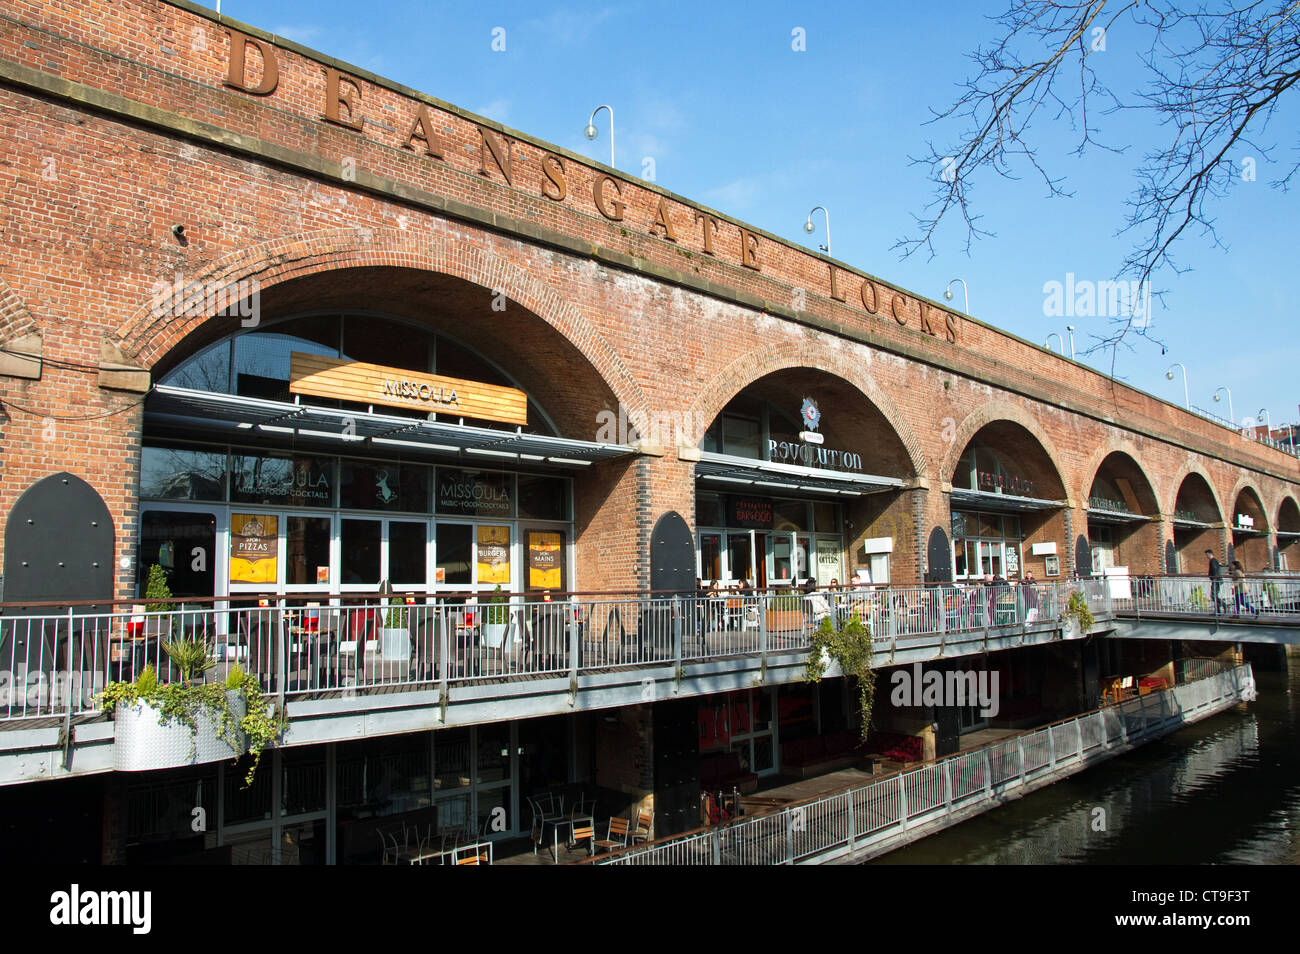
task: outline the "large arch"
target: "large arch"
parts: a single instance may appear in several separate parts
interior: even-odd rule
[[[632,372],[571,300],[566,299],[560,291],[511,262],[465,243],[456,243],[437,233],[359,227],[328,230],[272,240],[229,255],[193,276],[185,276],[186,283],[238,288],[240,282],[256,283],[263,297],[277,286],[302,278],[332,274],[351,268],[388,268],[409,269],[461,279],[482,289],[485,304],[500,292],[552,327],[582,353],[628,410],[644,410],[647,398]],[[184,342],[217,337],[203,328],[213,317],[205,314],[186,315],[183,300],[175,302],[164,294],[144,303],[118,326],[113,336],[124,357],[148,370]]]
[[[1020,425],[1040,446],[1050,462],[1064,493],[1068,487],[1060,463],[1062,457],[1049,436],[1043,431],[1041,423],[1019,405],[1005,400],[996,400],[983,405],[958,422],[946,453],[940,465],[938,479],[945,482],[950,481],[958,460],[979,431],[988,425],[1000,421],[1008,421]]]
[[[843,380],[859,392],[883,418],[906,449],[910,461],[911,477],[925,473],[927,465],[926,457],[913,431],[891,397],[865,370],[863,365],[845,356],[811,344],[784,344],[737,358],[702,387],[688,409],[691,421],[713,422],[734,397],[761,379],[782,371],[812,369]]]
[[[1038,580],[1059,575],[1069,567],[1068,554],[1073,551],[1068,520],[1069,489],[1048,438],[1041,436],[1029,414],[1013,405],[1001,402],[970,414],[955,431],[957,436],[945,458],[941,478],[951,489],[952,574],[954,578],[1025,577],[1032,572]]]
[[[1300,571],[1300,507],[1294,497],[1287,493],[1280,502],[1275,523],[1277,543],[1277,558],[1274,562],[1276,569],[1288,571],[1293,567]]]
[[[1257,573],[1271,568],[1273,563],[1270,545],[1271,525],[1259,491],[1243,477],[1234,489],[1232,510],[1228,513],[1231,541],[1229,560],[1239,560],[1247,573]],[[1247,527],[1243,518],[1249,520],[1252,525]]]
[[[1090,484],[1081,496],[1089,502],[1087,525],[1093,572],[1116,566],[1127,566],[1132,573],[1145,574],[1159,573],[1164,562],[1160,529],[1157,519],[1160,515],[1159,496],[1147,474],[1132,453],[1135,449],[1127,442],[1114,442],[1098,452],[1104,454],[1094,467]],[[1128,444],[1126,449],[1107,449],[1117,443]]]
[[[1166,572],[1201,574],[1209,567],[1204,551],[1209,550],[1222,559],[1224,516],[1222,506],[1213,482],[1203,469],[1194,466],[1188,468],[1173,486],[1173,496],[1168,501],[1167,509],[1172,525],[1172,538],[1166,546]]]

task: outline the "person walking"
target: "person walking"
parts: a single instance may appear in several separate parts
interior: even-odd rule
[[[1219,588],[1223,573],[1222,567],[1211,549],[1206,549],[1205,554],[1208,559],[1208,570],[1210,581],[1210,589],[1215,607],[1215,615],[1225,612],[1220,594]]]
[[[1233,560],[1231,566],[1231,576],[1233,581],[1234,603],[1234,615],[1240,615],[1243,606],[1257,618],[1259,614],[1259,609],[1251,605],[1247,597],[1245,576],[1244,569],[1240,561]]]

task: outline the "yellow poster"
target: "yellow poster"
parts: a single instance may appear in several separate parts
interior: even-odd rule
[[[478,582],[482,584],[510,584],[510,528],[505,526],[478,525],[477,530],[477,548]]]
[[[530,532],[528,536],[528,589],[560,589],[562,585],[562,551],[563,535],[558,532]]]
[[[231,513],[230,551],[230,569],[229,578],[231,583],[262,583],[274,585],[277,581],[278,569],[278,518],[274,515],[264,515]]]

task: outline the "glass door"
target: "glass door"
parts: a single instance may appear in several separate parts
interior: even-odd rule
[[[753,579],[753,531],[728,533],[727,566],[722,578],[730,585]]]

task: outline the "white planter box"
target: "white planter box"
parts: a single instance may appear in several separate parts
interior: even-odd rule
[[[181,722],[162,723],[160,710],[141,702],[129,706],[119,703],[114,714],[114,769],[118,771],[144,771],[210,763],[238,757],[245,751],[244,737],[236,725],[234,735],[240,746],[236,751],[219,736],[220,715],[205,711],[199,714],[197,734]],[[238,721],[246,712],[244,698],[237,692],[226,692],[233,717]]]
[[[380,633],[381,658],[389,660],[410,658],[410,636],[407,628],[403,626],[399,628],[381,628]]]
[[[484,623],[483,628],[483,643],[487,648],[498,649],[503,648],[509,627],[509,623]]]

